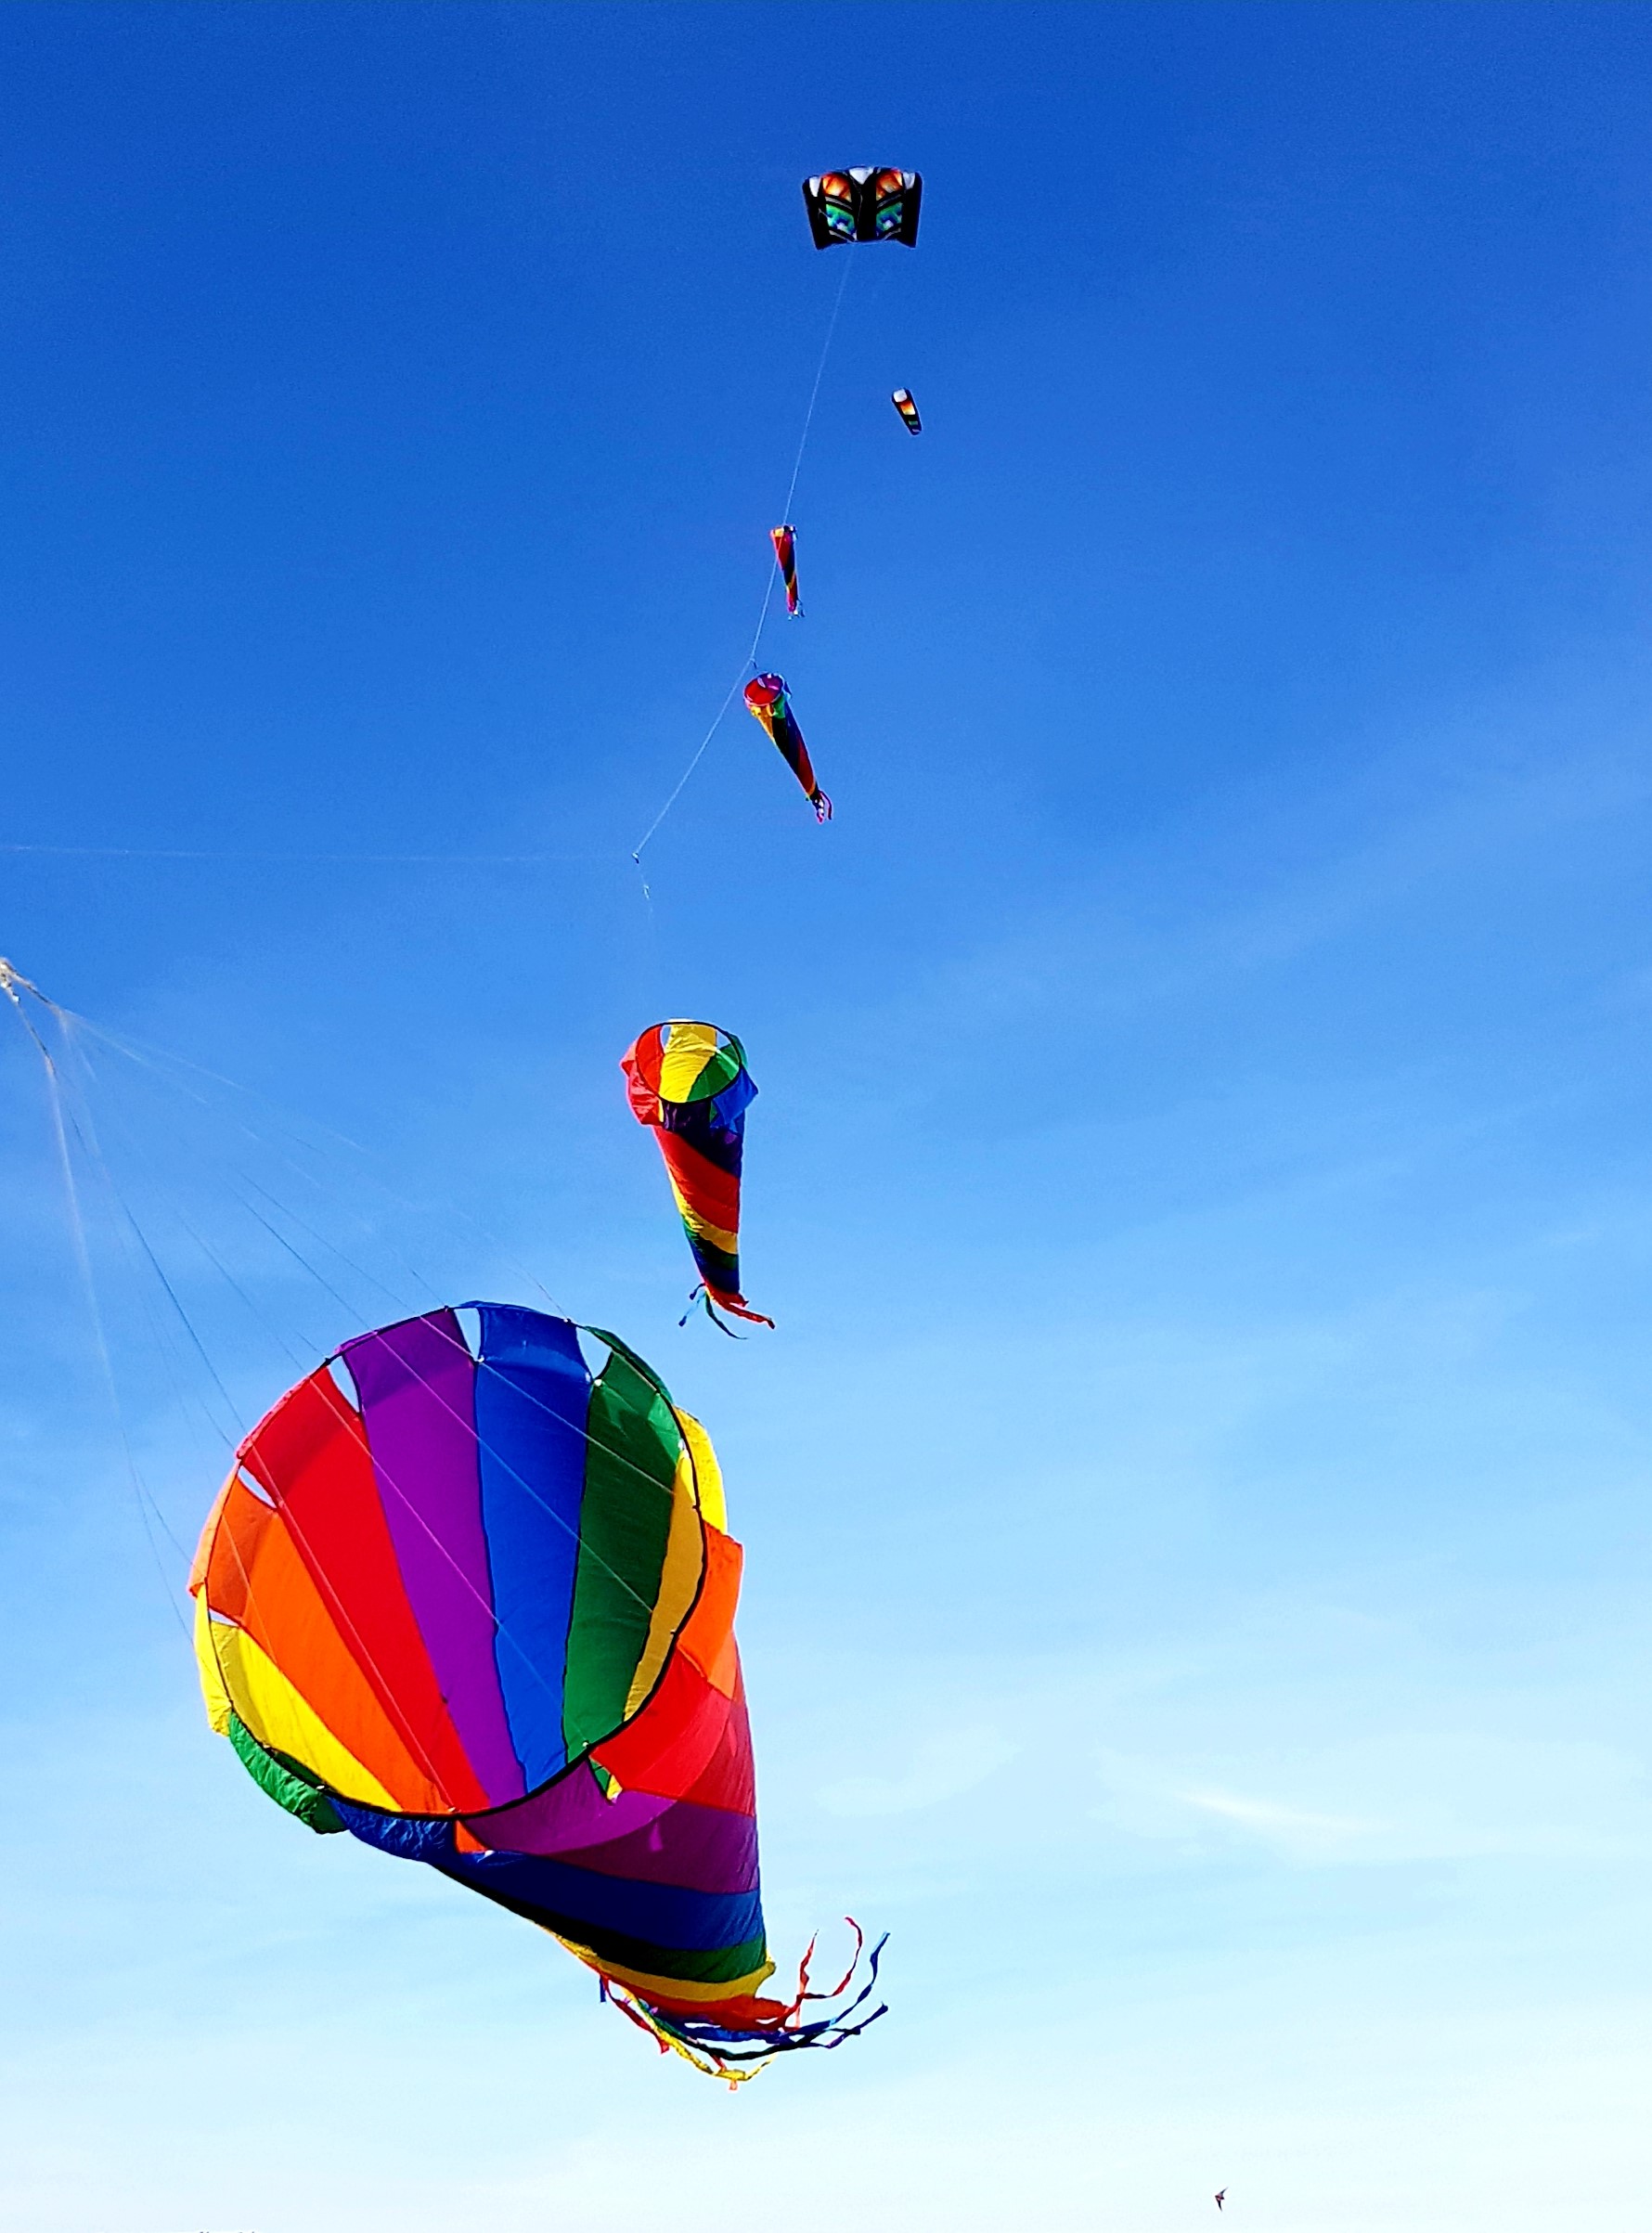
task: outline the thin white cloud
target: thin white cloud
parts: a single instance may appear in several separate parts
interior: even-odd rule
[[[826,1812],[842,1816],[866,1816],[905,1814],[934,1806],[974,1789],[1016,1758],[1020,1749],[991,1727],[968,1727],[942,1733],[919,1743],[905,1772],[895,1775],[860,1775],[843,1778],[824,1788],[819,1801]]]
[[[1102,1751],[1095,1755],[1104,1795],[1096,1815],[1133,1838],[1172,1843],[1198,1842],[1197,1824],[1225,1828],[1266,1845],[1285,1860],[1320,1865],[1403,1865],[1424,1861],[1567,1858],[1611,1861],[1652,1852],[1652,1820],[1640,1762],[1622,1750],[1584,1736],[1560,1742],[1480,1731],[1439,1733],[1391,1729],[1310,1751],[1284,1739],[1259,1749],[1255,1740],[1229,1756],[1233,1777],[1218,1779],[1174,1759]]]
[[[1306,1837],[1316,1839],[1341,1839],[1373,1834],[1382,1826],[1370,1821],[1316,1812],[1223,1790],[1188,1788],[1177,1794],[1182,1804],[1230,1820],[1266,1836],[1274,1836],[1289,1840]]]

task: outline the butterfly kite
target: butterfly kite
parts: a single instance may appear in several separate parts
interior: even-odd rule
[[[780,2052],[836,2046],[883,2013],[860,2014],[876,1975],[834,2013],[807,2012],[848,1992],[811,1993],[806,1958],[795,1994],[773,1997],[760,1897],[751,1741],[733,1624],[742,1568],[709,1438],[617,1337],[589,1330],[595,1370],[573,1322],[519,1306],[437,1309],[354,1339],[290,1390],[245,1439],[203,1531],[191,1576],[199,1665],[210,1719],[268,1796],[319,1834],[345,1832],[389,1855],[426,1865],[555,1935],[629,2018],[703,2069],[736,2080]]]
[[[825,174],[804,180],[802,188],[814,244],[819,251],[844,243],[895,240],[910,247],[916,246],[923,184],[921,174],[893,169],[866,167]]]

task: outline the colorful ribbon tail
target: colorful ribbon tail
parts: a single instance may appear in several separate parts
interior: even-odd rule
[[[715,1295],[703,1281],[692,1289],[689,1297],[689,1308],[678,1320],[679,1328],[686,1325],[697,1304],[703,1307],[706,1315],[716,1327],[730,1338],[744,1339],[733,1328],[726,1324],[718,1314],[719,1308],[745,1320],[773,1328],[774,1322],[719,1293]]]
[[[837,1984],[827,1991],[816,1992],[809,1990],[809,1968],[815,1950],[816,1942],[812,1939],[800,1968],[797,2007],[807,2000],[830,2000],[839,1998],[846,1992],[858,1968],[865,1946],[864,1932],[855,1918],[847,1916],[843,1919],[854,1935],[855,1946],[851,1959],[842,1978]]]
[[[816,812],[818,821],[823,823],[832,819],[833,808],[832,800],[822,790],[817,789],[808,795]]]
[[[718,1329],[732,1338],[742,1338],[722,1323],[713,1306],[710,1291],[703,1281],[690,1292],[687,1309],[678,1322],[679,1329],[685,1327],[693,1314],[697,1304],[703,1307],[706,1315]]]
[[[739,1340],[744,1338],[720,1318],[709,1293],[702,1289],[701,1297],[705,1314],[714,1325],[728,1337]]]
[[[779,2056],[804,2049],[833,2049],[859,2035],[888,2012],[886,2001],[869,2006],[876,1990],[879,1963],[888,1938],[886,1932],[869,1952],[865,1982],[849,1997],[844,1997],[858,1968],[864,1942],[858,1926],[851,1923],[857,1937],[856,1960],[838,1993],[830,1996],[808,1992],[807,1969],[814,1950],[812,1943],[800,1967],[800,1994],[790,2004],[763,2003],[761,2014],[747,2005],[739,2020],[725,2022],[715,2009],[697,2015],[654,2006],[609,1979],[606,1995],[637,2025],[704,2072],[736,2085],[754,2076]],[[824,2002],[830,1997],[841,2003],[829,2012],[799,2021],[799,2012],[805,1999]]]

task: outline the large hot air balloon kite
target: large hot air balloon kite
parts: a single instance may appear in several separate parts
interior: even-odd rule
[[[290,1390],[247,1437],[203,1532],[192,1576],[200,1666],[210,1717],[270,1798],[320,1833],[346,1832],[384,1852],[424,1864],[549,1931],[601,1979],[603,1993],[666,2047],[730,2080],[788,2049],[834,2046],[875,2019],[860,1994],[810,1993],[805,1968],[791,1999],[773,1998],[759,1891],[752,1752],[733,1623],[742,1553],[728,1533],[719,1472],[708,1439],[646,1365],[611,1334],[589,1334],[606,1360],[593,1372],[573,1322],[518,1306],[435,1310],[354,1339]]]
[[[622,1058],[630,1105],[639,1121],[654,1130],[700,1279],[690,1303],[703,1295],[708,1314],[716,1319],[716,1306],[749,1321],[771,1326],[773,1322],[750,1309],[741,1291],[739,1236],[744,1114],[756,1093],[740,1040],[714,1025],[680,1019],[655,1025],[639,1036]]]

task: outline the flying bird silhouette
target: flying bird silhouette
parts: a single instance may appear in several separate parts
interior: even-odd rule
[[[1220,2212],[1223,2207],[1226,2191],[1225,2187],[1216,2194],[1214,2198],[1217,2206]]]

